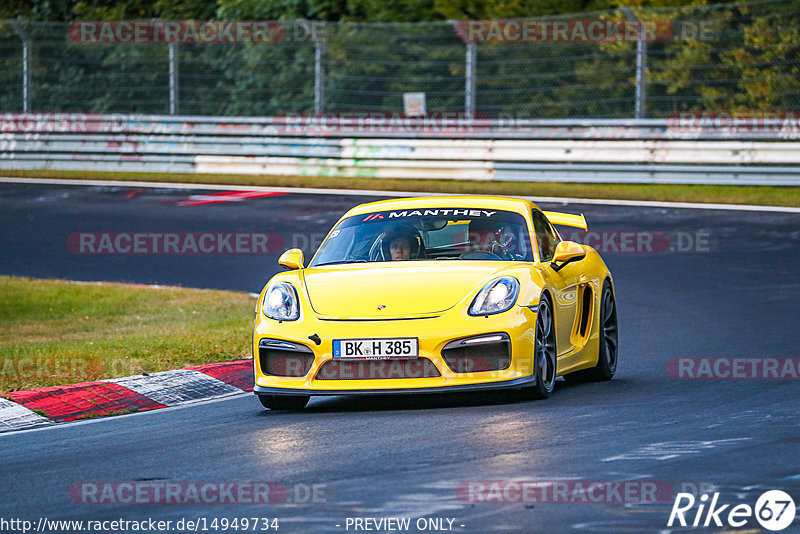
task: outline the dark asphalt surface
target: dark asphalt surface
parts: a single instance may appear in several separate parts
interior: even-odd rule
[[[675,490],[699,488],[720,492],[719,503],[754,505],[765,489],[783,489],[800,505],[800,393],[798,380],[675,380],[666,373],[667,360],[676,357],[797,357],[800,310],[800,214],[549,204],[542,208],[584,212],[592,230],[666,232],[676,250],[651,253],[602,252],[615,277],[621,335],[620,368],[613,382],[572,386],[560,381],[552,399],[518,402],[506,394],[397,397],[315,398],[303,414],[264,411],[252,396],[0,436],[0,519],[177,519],[256,517],[279,518],[281,532],[346,532],[346,518],[404,517],[419,518],[452,518],[454,532],[724,532],[724,528],[667,528],[673,498],[655,504],[587,503],[464,503],[455,491],[465,481],[529,480],[566,481],[653,481],[669,484]],[[179,206],[187,191],[0,184],[0,273],[38,277],[139,282],[256,291],[277,268],[276,255],[94,255],[70,253],[67,238],[77,232],[275,232],[287,247],[319,239],[348,207],[378,198],[297,194],[202,206]],[[271,505],[107,505],[78,504],[70,499],[69,487],[82,481],[137,481],[277,481],[290,488],[290,502]],[[317,485],[317,503],[304,499],[306,486]],[[760,532],[753,517],[740,531]],[[800,517],[784,532],[800,532]]]

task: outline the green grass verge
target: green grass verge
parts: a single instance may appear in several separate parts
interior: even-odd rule
[[[0,171],[1,176],[105,180],[125,180],[194,183],[210,183],[242,186],[253,185],[263,186],[385,190],[390,191],[411,191],[437,193],[490,194],[516,196],[547,196],[585,198],[641,200],[786,206],[800,207],[800,187],[646,184],[609,184],[530,182],[494,182],[488,181],[348,178],[313,176],[276,176],[256,175],[140,173],[67,171],[38,170],[34,171]]]
[[[152,288],[123,284],[79,284],[61,281],[0,276],[0,393],[18,390],[139,374],[236,359],[250,356],[249,344],[255,299],[245,293],[172,287]]]

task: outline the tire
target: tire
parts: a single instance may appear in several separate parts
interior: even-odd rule
[[[544,295],[540,301],[536,321],[534,351],[534,364],[535,384],[522,389],[523,398],[536,399],[544,399],[550,397],[554,389],[557,369],[557,354],[556,350],[554,317],[549,299]]]
[[[607,381],[612,379],[616,372],[618,360],[618,330],[617,313],[614,294],[610,282],[605,280],[601,296],[599,334],[599,348],[598,361],[595,367],[571,373],[565,377],[569,382],[577,383],[595,381]]]
[[[297,411],[302,410],[306,406],[310,399],[310,396],[258,395],[258,398],[263,407],[273,410],[290,411]]]

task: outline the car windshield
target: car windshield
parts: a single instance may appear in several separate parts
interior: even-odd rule
[[[433,209],[383,211],[349,217],[340,222],[322,244],[310,267],[338,264],[396,261],[452,260],[533,261],[530,238],[525,219],[522,215],[513,212],[472,208],[437,208]]]

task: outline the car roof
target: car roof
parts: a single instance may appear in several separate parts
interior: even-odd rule
[[[528,200],[518,198],[494,196],[466,195],[451,195],[447,196],[415,197],[401,198],[372,202],[359,205],[348,211],[343,218],[351,216],[382,211],[401,209],[449,208],[479,208],[512,211],[524,214],[537,207],[534,203]]]

